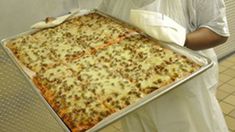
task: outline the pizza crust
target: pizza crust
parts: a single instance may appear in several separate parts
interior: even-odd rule
[[[95,13],[92,13],[87,15],[78,17],[67,21],[56,27],[43,30],[30,35],[23,36],[9,42],[7,46],[22,65],[30,70],[35,74],[31,77],[34,83],[48,103],[70,129],[75,132],[80,132],[88,130],[102,121],[114,113],[118,112],[135,103],[156,90],[160,89],[186,77],[200,68],[200,66],[187,58],[161,46],[157,43],[133,30],[127,28],[116,22]]]

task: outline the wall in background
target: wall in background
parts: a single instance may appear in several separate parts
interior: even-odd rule
[[[49,16],[57,16],[62,15],[68,12],[73,8],[78,8],[78,4],[81,9],[89,9],[97,7],[102,0],[0,0],[0,19],[1,17],[0,24],[0,40],[4,38],[29,30],[31,25]]]
[[[29,27],[36,22],[45,18],[49,16],[56,16],[61,15],[66,13],[72,8],[77,8],[77,0],[0,0],[0,39],[17,34],[24,31],[29,30]]]

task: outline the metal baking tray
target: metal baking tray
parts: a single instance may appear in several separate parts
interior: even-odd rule
[[[116,22],[125,26],[125,27],[133,29],[139,33],[158,43],[161,46],[168,49],[172,50],[177,53],[186,56],[191,60],[201,65],[201,68],[195,72],[188,76],[171,84],[154,91],[142,99],[141,99],[135,103],[130,105],[122,110],[118,112],[114,113],[103,120],[87,131],[90,132],[98,131],[118,120],[130,113],[134,111],[152,101],[165,94],[171,90],[193,78],[209,69],[209,68],[213,66],[213,62],[208,58],[199,54],[199,53],[178,45],[170,43],[160,42],[152,37],[148,35],[143,32],[138,28],[128,23],[116,18],[106,14],[96,9],[91,10],[87,11],[87,13],[83,13],[82,15],[89,13],[97,13],[103,16],[111,19]],[[63,122],[51,107],[40,93],[40,91],[34,84],[32,80],[29,75],[24,72],[25,69],[22,66],[18,61],[11,51],[6,47],[7,42],[18,37],[34,33],[39,31],[41,30],[31,30],[26,32],[19,34],[15,36],[4,39],[1,41],[1,45],[5,51],[9,56],[15,63],[27,79],[27,80],[31,82],[32,87],[37,95],[41,97],[40,98],[45,104],[50,111],[53,116],[64,129],[66,131],[70,131],[68,127]]]

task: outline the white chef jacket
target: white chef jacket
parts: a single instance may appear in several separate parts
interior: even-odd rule
[[[125,132],[201,132],[228,132],[228,129],[224,120],[223,115],[215,95],[216,88],[218,83],[218,67],[216,54],[213,49],[206,49],[208,50],[198,51],[198,52],[212,59],[215,64],[211,69],[175,89],[152,102],[121,120],[124,128]],[[222,36],[229,36],[228,28],[225,13],[225,6],[223,0],[182,0],[182,10],[184,10],[184,22],[181,21],[180,17],[172,18],[187,29],[187,32],[191,32],[200,27],[206,27]],[[155,0],[150,4],[149,4],[151,0],[147,0],[147,4],[143,2],[145,0],[104,0],[99,7],[99,9],[109,14],[124,20],[125,21],[129,21],[130,9],[141,9],[160,12],[161,4],[161,0]],[[142,5],[137,2],[142,2]]]

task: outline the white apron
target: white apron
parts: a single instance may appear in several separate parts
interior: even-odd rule
[[[148,104],[142,108],[131,114],[130,114],[121,120],[125,132],[195,132],[229,132],[225,122],[222,112],[218,103],[215,96],[215,93],[218,82],[218,69],[217,58],[215,53],[213,49],[207,49],[209,50],[200,51],[198,52],[212,59],[215,64],[211,69],[183,85],[162,96],[156,100]],[[207,3],[198,3],[193,0],[188,0],[184,4],[185,10],[187,10],[185,17],[186,22],[182,23],[176,19],[176,21],[186,28],[190,32],[194,30],[199,27],[207,27],[211,29],[221,35],[225,36],[229,35],[227,28],[227,24],[225,16],[220,16],[221,18],[213,19],[216,22],[211,22],[205,23],[206,19],[211,19],[207,17],[209,16],[214,17],[219,16],[219,12],[217,10],[221,11],[224,7],[223,1],[218,1],[210,0],[206,1]],[[140,1],[138,0],[116,0],[104,0],[99,9],[126,21],[130,21],[129,20],[130,9],[137,9],[141,7],[133,1]],[[213,1],[214,2],[219,4],[208,9],[213,14],[207,14],[207,16],[203,16],[203,13],[196,12],[196,8],[198,8],[204,4],[207,4],[204,6],[214,5]],[[153,11],[158,11],[161,4],[161,0],[157,0],[149,5],[141,8],[143,9]],[[217,28],[219,24],[222,28]],[[221,15],[225,15],[226,14],[221,13]],[[220,21],[222,19],[225,21]]]

